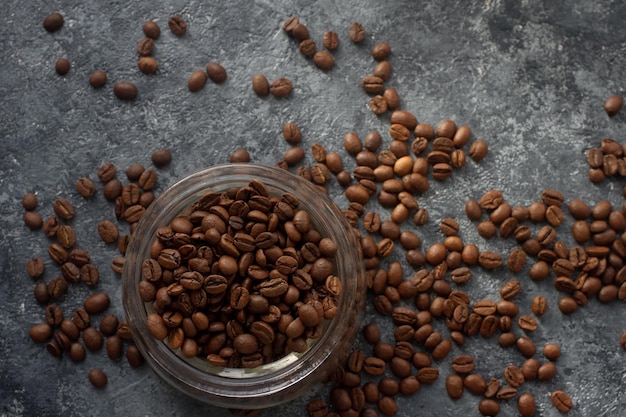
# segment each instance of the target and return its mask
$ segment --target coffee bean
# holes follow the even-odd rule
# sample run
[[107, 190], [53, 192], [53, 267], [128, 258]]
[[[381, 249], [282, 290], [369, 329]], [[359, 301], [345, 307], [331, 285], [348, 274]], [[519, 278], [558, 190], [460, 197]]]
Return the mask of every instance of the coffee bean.
[[78, 363], [84, 361], [84, 360], [86, 356], [86, 352], [84, 347], [81, 343], [77, 342], [73, 342], [70, 347], [69, 352], [70, 359], [74, 362]]
[[188, 80], [188, 89], [192, 92], [196, 92], [202, 89], [205, 85], [208, 77], [205, 71], [201, 70], [195, 70], [190, 76]]
[[326, 51], [321, 50], [314, 53], [313, 57], [313, 61], [316, 66], [320, 69], [324, 71], [328, 71], [332, 69], [334, 65], [334, 59], [332, 55]]
[[54, 32], [58, 30], [63, 26], [64, 22], [64, 16], [57, 12], [53, 12], [46, 17], [43, 22], [43, 26], [46, 31], [50, 32]]
[[92, 327], [88, 327], [82, 330], [82, 335], [83, 343], [85, 344], [86, 348], [93, 352], [99, 350], [102, 346], [104, 342], [104, 339], [102, 335], [96, 328]]
[[29, 229], [34, 230], [38, 230], [42, 228], [44, 222], [40, 214], [37, 213], [32, 211], [28, 211], [24, 213], [23, 217], [24, 223]]
[[451, 399], [458, 399], [462, 397], [463, 391], [463, 380], [460, 375], [453, 374], [447, 375], [445, 386], [446, 384], [446, 390]]
[[490, 399], [482, 399], [479, 401], [478, 408], [479, 412], [484, 416], [496, 416], [500, 410], [500, 406], [498, 402], [494, 400]]
[[391, 47], [388, 43], [384, 42], [381, 42], [373, 47], [372, 50], [372, 57], [377, 61], [381, 61], [387, 58], [391, 53]]
[[268, 95], [270, 91], [270, 85], [266, 77], [262, 74], [255, 74], [252, 79], [252, 86], [253, 90], [258, 96], [263, 97]]
[[160, 37], [160, 33], [161, 33], [159, 25], [154, 21], [147, 21], [143, 23], [142, 29], [145, 35], [150, 38], [156, 40]]
[[108, 378], [105, 372], [100, 369], [95, 368], [90, 370], [88, 374], [88, 378], [91, 383], [95, 388], [102, 389], [107, 385]]
[[36, 209], [38, 204], [38, 200], [36, 194], [31, 192], [24, 194], [22, 198], [22, 204], [23, 208], [27, 211], [32, 211]]
[[119, 325], [119, 321], [115, 315], [111, 314], [108, 314], [101, 319], [99, 324], [99, 328], [102, 334], [106, 336], [110, 336], [114, 335], [117, 331], [118, 325]]
[[141, 72], [145, 74], [153, 74], [157, 72], [159, 68], [158, 62], [153, 57], [147, 56], [143, 56], [138, 59], [137, 65]]
[[551, 400], [554, 406], [560, 411], [565, 413], [570, 411], [573, 406], [573, 402], [570, 396], [565, 392], [561, 390], [555, 390], [551, 395]]
[[210, 62], [206, 67], [206, 72], [208, 76], [214, 83], [219, 84], [223, 83], [227, 78], [227, 73], [223, 66], [216, 62]]
[[464, 378], [463, 382], [463, 386], [471, 393], [475, 395], [483, 395], [487, 388], [487, 383], [483, 377], [479, 374], [471, 373]]
[[42, 343], [50, 339], [52, 335], [52, 327], [47, 323], [40, 323], [31, 327], [29, 331], [29, 335], [33, 342], [38, 343]]
[[472, 143], [469, 149], [469, 154], [472, 159], [476, 162], [483, 160], [487, 156], [488, 150], [488, 143], [483, 140], [477, 140]]
[[547, 310], [547, 301], [545, 297], [538, 295], [533, 298], [531, 305], [531, 309], [533, 313], [537, 316], [542, 316]]
[[[392, 87], [385, 89], [382, 95], [384, 99], [387, 103], [388, 108], [393, 110], [399, 107], [400, 103], [400, 99], [396, 89]], [[379, 71], [374, 75], [384, 80], [385, 75], [387, 78], [391, 75], [386, 73], [390, 71], [390, 67], [384, 66], [383, 68], [379, 68]]]
[[168, 20], [168, 25], [172, 33], [177, 36], [181, 36], [185, 34], [187, 29], [187, 24], [181, 15], [171, 15]]
[[229, 160], [232, 163], [241, 163], [250, 162], [250, 155], [248, 151], [246, 149], [240, 148], [241, 149], [237, 149], [231, 153]]
[[74, 217], [75, 213], [75, 209], [69, 200], [61, 197], [57, 199], [53, 202], [53, 209], [56, 215], [60, 218], [64, 220], [70, 220]]
[[100, 236], [102, 240], [106, 243], [111, 243], [116, 242], [119, 236], [119, 231], [117, 226], [112, 222], [108, 220], [102, 220], [98, 225], [97, 229]]
[[529, 393], [523, 393], [518, 397], [517, 404], [518, 410], [521, 417], [534, 417], [536, 414], [536, 405], [534, 397]]
[[337, 33], [333, 31], [328, 31], [323, 34], [323, 44], [325, 48], [332, 51], [338, 48], [339, 44], [339, 38]]
[[119, 81], [114, 84], [113, 92], [118, 99], [123, 100], [133, 100], [137, 97], [138, 91], [136, 85], [131, 82]]
[[83, 305], [85, 311], [89, 314], [98, 314], [104, 311], [108, 308], [110, 304], [110, 300], [108, 295], [104, 292], [100, 292], [91, 295], [84, 300]]
[[165, 167], [171, 163], [172, 157], [171, 150], [163, 148], [155, 151], [151, 154], [151, 159], [154, 165], [159, 168]]
[[152, 55], [153, 53], [155, 42], [154, 44], [154, 39], [150, 37], [146, 37], [138, 41], [136, 48], [137, 53], [142, 57], [148, 57]]
[[612, 95], [605, 101], [604, 105], [604, 109], [608, 116], [612, 117], [619, 113], [622, 108], [624, 103], [624, 99], [618, 95]]
[[282, 77], [272, 81], [269, 87], [269, 91], [273, 96], [278, 97], [283, 97], [287, 96], [291, 93], [293, 89], [292, 82], [288, 78]]
[[349, 28], [349, 34], [350, 40], [354, 43], [360, 43], [364, 40], [365, 36], [365, 32], [364, 28], [360, 23], [356, 22], [353, 22]]
[[370, 94], [381, 94], [385, 91], [384, 82], [382, 78], [375, 76], [366, 76], [361, 80], [361, 85], [364, 91]]

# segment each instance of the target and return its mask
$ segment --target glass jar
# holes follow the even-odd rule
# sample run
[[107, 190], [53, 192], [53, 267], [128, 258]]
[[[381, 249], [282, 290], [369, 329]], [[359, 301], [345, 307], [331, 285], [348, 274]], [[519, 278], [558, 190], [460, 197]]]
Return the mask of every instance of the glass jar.
[[[150, 206], [140, 220], [128, 246], [123, 272], [123, 304], [127, 320], [138, 348], [154, 371], [174, 387], [202, 401], [225, 408], [257, 409], [273, 406], [290, 400], [306, 392], [312, 385], [325, 379], [333, 370], [342, 365], [358, 330], [364, 313], [366, 287], [362, 257], [355, 234], [340, 210], [329, 198], [314, 185], [300, 177], [278, 168], [252, 164], [224, 164], [205, 169], [185, 177], [161, 194]], [[278, 360], [251, 369], [215, 367], [202, 358], [185, 358], [162, 341], [152, 336], [147, 327], [146, 318], [152, 306], [141, 301], [138, 289], [142, 276], [141, 270], [142, 260], [150, 258], [150, 250], [158, 228], [169, 224], [174, 217], [209, 191], [222, 192], [233, 187], [247, 186], [252, 179], [259, 179], [265, 184], [271, 195], [280, 196], [287, 192], [299, 198], [301, 208], [307, 211], [312, 222], [322, 236], [334, 239], [338, 251], [334, 258], [335, 272], [342, 282], [342, 291], [339, 297], [337, 315], [324, 323], [322, 335], [309, 343], [308, 349], [303, 353], [290, 353]]]

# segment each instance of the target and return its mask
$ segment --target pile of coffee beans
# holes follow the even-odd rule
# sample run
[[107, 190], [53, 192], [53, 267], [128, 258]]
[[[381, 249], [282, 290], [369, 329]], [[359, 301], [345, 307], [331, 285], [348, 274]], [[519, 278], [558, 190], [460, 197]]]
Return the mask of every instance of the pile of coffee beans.
[[179, 350], [183, 357], [201, 357], [216, 367], [253, 368], [279, 359], [289, 352], [303, 353], [308, 349], [310, 341], [322, 335], [322, 323], [335, 317], [342, 288], [341, 279], [335, 275], [334, 259], [338, 249], [334, 241], [320, 234], [294, 194], [271, 195], [263, 182], [255, 179], [248, 186], [230, 189], [221, 193], [209, 191], [190, 207], [172, 220], [169, 225], [159, 228], [150, 251], [150, 257], [141, 263], [142, 279], [139, 285], [140, 298], [151, 307], [147, 319], [147, 328], [156, 339], [164, 340], [172, 350]]
[[[536, 201], [526, 206], [508, 203], [500, 190], [493, 189], [465, 203], [465, 212], [482, 238], [512, 240], [517, 245], [506, 254], [480, 249], [476, 244], [464, 241], [459, 221], [446, 217], [439, 222], [442, 240], [425, 248], [415, 228], [429, 223], [429, 212], [417, 199], [430, 189], [430, 180], [445, 181], [470, 161], [479, 162], [488, 156], [488, 142], [474, 137], [470, 127], [446, 118], [437, 124], [419, 122], [416, 116], [403, 108], [399, 90], [385, 85], [393, 74], [391, 44], [382, 41], [372, 46], [373, 72], [362, 77], [360, 84], [372, 113], [389, 120], [388, 138], [373, 130], [360, 137], [357, 132], [346, 132], [341, 146], [357, 165], [350, 173], [340, 154], [314, 142], [309, 150], [313, 162], [307, 165], [301, 129], [293, 122], [283, 125], [283, 138], [292, 146], [275, 165], [294, 172], [326, 191], [335, 184], [342, 187], [349, 205], [342, 210], [358, 237], [365, 263], [371, 306], [378, 314], [389, 317], [394, 341], [384, 340], [377, 323], [364, 324], [361, 335], [367, 347], [353, 349], [343, 366], [334, 370], [328, 379], [333, 383], [328, 400], [316, 398], [306, 406], [311, 417], [395, 415], [398, 410], [397, 396], [410, 396], [445, 374], [446, 395], [455, 400], [468, 393], [479, 397], [478, 412], [487, 417], [499, 414], [501, 403], [515, 400], [520, 416], [535, 416], [539, 407], [527, 384], [554, 380], [562, 348], [551, 341], [538, 348], [531, 337], [540, 327], [539, 319], [550, 307], [545, 296], [537, 293], [529, 306], [515, 302], [529, 281], [519, 275], [527, 266], [530, 281], [553, 280], [555, 290], [563, 294], [556, 307], [564, 314], [573, 314], [596, 297], [601, 304], [626, 299], [626, 205], [615, 208], [607, 199], [591, 206], [574, 196], [568, 198], [556, 190], [544, 190]], [[303, 350], [307, 339], [319, 336], [319, 320], [332, 318], [340, 288], [329, 264], [336, 250], [333, 243], [302, 229], [301, 212], [292, 196], [270, 197], [256, 181], [241, 196], [263, 198], [267, 205], [236, 197], [241, 190], [228, 191], [229, 206], [213, 203], [224, 196], [208, 194], [191, 208], [188, 216], [178, 218], [161, 230], [142, 269], [141, 296], [155, 311], [146, 318], [151, 334], [187, 356], [201, 355], [217, 366], [256, 366], [289, 352]], [[96, 288], [100, 274], [86, 250], [79, 248], [71, 220], [77, 214], [69, 198], [58, 198], [53, 205], [54, 214], [44, 220], [39, 213], [36, 193], [23, 195], [24, 223], [30, 230], [42, 229], [51, 242], [47, 254], [59, 268], [59, 275], [45, 283], [43, 258], [30, 259], [26, 272], [35, 280], [34, 297], [44, 308], [44, 320], [30, 328], [30, 337], [58, 358], [67, 353], [76, 363], [105, 345], [110, 359], [119, 360], [126, 344], [126, 356], [132, 367], [144, 362], [130, 338], [127, 324], [106, 312], [111, 300], [102, 292], [93, 293], [69, 315], [56, 304], [76, 284]], [[115, 219], [103, 219], [96, 228], [104, 243], [117, 244], [121, 255], [112, 260], [111, 269], [120, 273], [130, 232], [154, 197], [156, 171], [137, 164], [127, 167], [127, 185], [116, 178], [116, 167], [106, 163], [97, 171], [105, 198], [114, 203]], [[333, 71], [341, 33], [328, 29], [317, 43], [299, 17], [290, 17], [281, 27], [296, 43], [302, 55], [324, 72]], [[590, 182], [598, 183], [610, 177], [626, 175], [626, 145], [608, 138], [587, 152]], [[484, 358], [459, 353], [444, 363], [455, 345], [462, 348], [467, 338], [479, 336], [504, 348], [516, 348], [520, 360], [482, 375], [476, 369]], [[478, 269], [507, 271], [514, 276], [502, 284], [498, 298], [473, 299], [462, 288], [474, 278]], [[162, 34], [156, 21], [143, 23], [145, 37], [137, 43], [138, 69], [147, 75], [159, 72], [153, 44]], [[252, 77], [252, 91], [259, 96], [287, 97], [294, 91], [292, 81], [284, 75], [271, 82], [260, 72]], [[200, 91], [209, 79], [218, 84], [227, 80], [226, 69], [213, 61], [187, 78], [189, 91]], [[554, 390], [549, 396], [555, 408], [565, 413], [577, 405], [564, 390]], [[131, 101], [138, 95], [135, 84], [119, 80], [112, 89], [118, 98]], [[86, 176], [76, 181], [77, 194], [89, 200], [99, 188]], [[345, 29], [350, 41], [357, 46], [365, 41], [366, 29], [357, 21]], [[167, 24], [174, 36], [184, 36], [188, 25], [181, 16], [170, 16]], [[63, 28], [63, 16], [54, 12], [43, 21], [44, 29], [52, 33]], [[603, 104], [610, 118], [622, 111], [623, 97], [614, 95]], [[99, 69], [88, 77], [93, 89], [105, 86], [108, 74]], [[106, 373], [94, 368], [88, 378], [97, 389], [107, 385]], [[167, 149], [151, 155], [155, 168], [168, 165], [172, 157]], [[60, 57], [54, 68], [59, 75], [70, 73], [71, 61]], [[231, 162], [250, 162], [248, 150], [238, 149], [230, 155]], [[389, 212], [381, 214], [366, 207], [374, 199]], [[572, 246], [559, 228], [570, 221]], [[303, 266], [293, 253], [298, 251], [310, 255]], [[410, 271], [405, 271], [397, 255], [402, 250]], [[129, 223], [129, 234], [120, 234], [119, 222]], [[227, 307], [228, 315], [215, 316], [217, 308]], [[626, 349], [626, 332], [622, 333], [618, 343]], [[248, 276], [238, 283], [231, 279], [236, 274]], [[248, 410], [246, 416], [258, 415], [259, 410]], [[294, 284], [285, 286], [285, 275]], [[92, 318], [101, 317], [97, 327]]]
[[[78, 214], [72, 201], [74, 196], [56, 198], [52, 205], [52, 213], [44, 220], [38, 212], [38, 201], [36, 193], [26, 193], [22, 198], [25, 225], [33, 230], [41, 230], [51, 240], [46, 254], [58, 268], [58, 274], [47, 282], [43, 279], [47, 273], [43, 257], [32, 257], [26, 264], [27, 273], [35, 282], [33, 293], [36, 302], [44, 307], [44, 320], [32, 326], [29, 331], [30, 338], [35, 342], [44, 344], [51, 355], [61, 358], [67, 355], [74, 362], [84, 362], [88, 352], [99, 352], [104, 345], [108, 357], [115, 362], [124, 356], [131, 367], [140, 367], [144, 361], [142, 355], [133, 343], [128, 324], [113, 314], [105, 314], [111, 303], [109, 295], [100, 291], [94, 292], [81, 301], [72, 295], [72, 286], [84, 285], [93, 290], [97, 290], [100, 279], [100, 270], [91, 260], [89, 252], [80, 246], [80, 241], [71, 223]], [[128, 183], [124, 185], [118, 178], [117, 168], [111, 163], [105, 163], [98, 169], [96, 174], [102, 184], [101, 191], [106, 200], [113, 202], [115, 219], [103, 219], [97, 225], [97, 233], [106, 244], [117, 245], [120, 255], [114, 258], [110, 268], [119, 275], [123, 267], [125, 252], [131, 235], [120, 233], [119, 222], [128, 223], [131, 234], [136, 223], [155, 197], [153, 191], [157, 181], [157, 171], [139, 164], [130, 165], [125, 173]], [[92, 199], [98, 191], [96, 184], [88, 177], [80, 177], [75, 184], [77, 194], [84, 199]], [[166, 149], [159, 149], [152, 154], [151, 159], [156, 168], [167, 166], [171, 160], [171, 152]], [[87, 377], [96, 388], [103, 388], [107, 383], [107, 377], [103, 370], [93, 368]], [[61, 304], [71, 305], [78, 301], [81, 305], [68, 311], [61, 308]]]

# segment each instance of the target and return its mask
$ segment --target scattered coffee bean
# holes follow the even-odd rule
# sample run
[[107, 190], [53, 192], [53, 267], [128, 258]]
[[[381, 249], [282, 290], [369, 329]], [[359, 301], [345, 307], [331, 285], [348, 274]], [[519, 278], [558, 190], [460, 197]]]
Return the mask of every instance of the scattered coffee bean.
[[41, 229], [44, 223], [41, 215], [33, 211], [26, 211], [23, 216], [24, 223], [29, 229], [33, 230], [37, 230]]
[[31, 192], [24, 194], [22, 198], [22, 204], [23, 208], [27, 211], [32, 211], [36, 209], [38, 204], [38, 200], [36, 194]]
[[332, 69], [334, 65], [334, 59], [332, 55], [326, 51], [321, 50], [316, 52], [313, 56], [313, 61], [316, 66], [320, 69], [324, 71], [328, 71]]
[[149, 37], [146, 37], [140, 40], [139, 40], [136, 46], [136, 51], [140, 57], [150, 57], [153, 53], [155, 44], [154, 39]]
[[331, 51], [332, 51], [338, 48], [339, 44], [339, 38], [337, 33], [333, 31], [328, 31], [323, 34], [323, 44], [325, 48]]
[[[291, 93], [293, 88], [290, 80], [284, 77], [282, 77], [273, 81], [269, 86], [269, 91], [273, 96], [278, 97], [283, 97], [287, 96]], [[253, 86], [254, 88], [254, 83]], [[256, 93], [256, 88], [255, 91]]]
[[137, 97], [138, 91], [136, 85], [130, 82], [121, 81], [115, 83], [113, 90], [116, 97], [121, 100], [133, 100]]
[[100, 369], [91, 369], [88, 374], [88, 378], [92, 385], [99, 389], [103, 389], [107, 384], [108, 378], [105, 372]]
[[156, 40], [160, 37], [160, 26], [154, 21], [145, 21], [142, 28], [145, 35], [150, 38]]
[[158, 62], [153, 57], [149, 56], [143, 56], [138, 59], [137, 65], [141, 72], [145, 74], [153, 74], [157, 72], [159, 68]]
[[604, 104], [604, 109], [608, 116], [612, 117], [619, 113], [623, 106], [624, 102], [624, 98], [618, 95], [613, 95], [606, 100]]
[[183, 17], [179, 15], [171, 15], [168, 20], [168, 25], [172, 33], [177, 36], [181, 36], [185, 34], [187, 30], [187, 24]]
[[214, 83], [219, 84], [223, 83], [227, 78], [227, 73], [223, 66], [216, 62], [212, 62], [206, 65], [206, 72], [208, 76]]
[[43, 25], [46, 31], [50, 32], [54, 32], [58, 30], [63, 26], [64, 22], [64, 16], [57, 12], [53, 12], [46, 17], [43, 22]]
[[188, 80], [188, 89], [192, 92], [196, 92], [202, 89], [205, 85], [208, 77], [205, 71], [201, 70], [195, 70], [190, 76]]
[[266, 77], [262, 74], [255, 74], [252, 79], [252, 86], [253, 90], [258, 96], [262, 97], [267, 96], [270, 92], [270, 85]]
[[349, 28], [349, 34], [350, 40], [354, 43], [360, 43], [364, 40], [365, 36], [365, 31], [363, 26], [359, 23], [356, 22], [351, 24]]
[[551, 395], [551, 400], [554, 406], [560, 411], [565, 413], [570, 411], [572, 409], [573, 405], [572, 399], [570, 397], [567, 393], [561, 390], [555, 390]]
[[162, 148], [164, 149], [159, 149], [153, 152], [151, 156], [151, 159], [153, 163], [157, 168], [161, 168], [167, 166], [171, 163], [172, 157], [171, 151], [168, 149]]

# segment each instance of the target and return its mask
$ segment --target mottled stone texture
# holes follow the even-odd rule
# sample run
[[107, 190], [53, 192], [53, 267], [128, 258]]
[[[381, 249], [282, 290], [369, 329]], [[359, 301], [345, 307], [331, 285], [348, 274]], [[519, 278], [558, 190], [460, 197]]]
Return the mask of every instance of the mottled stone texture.
[[[46, 282], [59, 273], [45, 253], [49, 242], [41, 232], [30, 232], [22, 223], [21, 195], [31, 190], [39, 194], [39, 211], [45, 218], [52, 213], [51, 203], [60, 195], [72, 200], [78, 213], [72, 223], [78, 234], [77, 246], [89, 250], [102, 275], [98, 288], [112, 295], [110, 311], [122, 317], [120, 281], [108, 268], [117, 249], [98, 240], [96, 222], [114, 218], [113, 207], [103, 199], [96, 172], [101, 163], [112, 161], [121, 171], [133, 162], [150, 166], [150, 152], [163, 146], [173, 150], [174, 162], [159, 172], [159, 191], [195, 170], [227, 161], [231, 151], [246, 146], [255, 162], [273, 165], [290, 146], [282, 138], [282, 125], [290, 120], [301, 127], [306, 151], [316, 141], [341, 154], [348, 170], [355, 164], [342, 148], [342, 135], [353, 130], [363, 137], [370, 129], [382, 132], [385, 146], [389, 143], [388, 116], [376, 117], [367, 106], [369, 98], [360, 88], [360, 80], [375, 68], [369, 51], [382, 40], [392, 45], [393, 74], [387, 85], [397, 88], [403, 108], [414, 113], [420, 121], [435, 125], [448, 118], [473, 128], [473, 140], [484, 139], [490, 144], [489, 156], [479, 164], [470, 161], [449, 180], [437, 183], [417, 199], [430, 213], [430, 223], [418, 229], [409, 220], [402, 228], [417, 230], [425, 248], [443, 238], [436, 226], [444, 216], [459, 219], [463, 240], [506, 255], [515, 245], [512, 240], [483, 241], [463, 213], [464, 202], [492, 188], [501, 189], [510, 205], [531, 204], [548, 187], [562, 191], [567, 201], [578, 196], [590, 204], [606, 199], [621, 208], [623, 180], [613, 179], [596, 186], [587, 181], [585, 151], [607, 137], [625, 141], [626, 113], [608, 119], [601, 106], [610, 94], [626, 95], [626, 8], [623, 2], [533, 2], [508, 0], [419, 2], [415, 1], [226, 1], [4, 1], [3, 7], [0, 83], [0, 338], [0, 416], [229, 416], [228, 411], [211, 408], [173, 390], [146, 367], [134, 371], [124, 362], [111, 362], [103, 351], [88, 354], [84, 364], [55, 359], [28, 338], [28, 327], [44, 318], [32, 295], [33, 280], [26, 275], [25, 264], [32, 255], [46, 259]], [[548, 297], [549, 309], [532, 338], [540, 349], [548, 341], [563, 347], [556, 378], [550, 383], [527, 382], [521, 389], [535, 394], [540, 416], [562, 415], [550, 404], [549, 393], [559, 388], [568, 392], [576, 403], [569, 416], [621, 415], [626, 408], [624, 350], [618, 345], [625, 318], [623, 304], [602, 305], [595, 300], [571, 316], [562, 316], [556, 306], [559, 296], [549, 280], [537, 284], [527, 279], [528, 265], [518, 276], [524, 287], [517, 300], [523, 313], [529, 313], [532, 296], [538, 292]], [[477, 415], [477, 398], [467, 393], [455, 402], [445, 396], [444, 379], [451, 370], [447, 359], [439, 363], [441, 378], [412, 397], [399, 399], [399, 416]], [[281, 30], [281, 23], [291, 15], [301, 16], [319, 46], [324, 30], [338, 31], [340, 41], [334, 69], [324, 74], [299, 52], [296, 43]], [[510, 362], [520, 365], [524, 360], [514, 349], [500, 350], [496, 340], [474, 337], [462, 348], [454, 345], [451, 355], [470, 353], [476, 356], [478, 373], [503, 380], [502, 371]], [[155, 75], [144, 75], [137, 69], [135, 46], [142, 37], [142, 22], [154, 18], [163, 29], [154, 54], [161, 68]], [[473, 280], [464, 287], [474, 298], [497, 298], [500, 285], [513, 276], [503, 268], [489, 273], [476, 268]], [[250, 87], [251, 76], [261, 71], [271, 80], [285, 75], [294, 82], [293, 95], [283, 99], [255, 97]], [[187, 88], [187, 77], [213, 60], [222, 63], [229, 77], [221, 86], [209, 81], [203, 90], [192, 95]], [[280, 417], [305, 415], [305, 404], [310, 398], [327, 396], [328, 386], [315, 386], [307, 396], [262, 414]], [[122, 102], [112, 95], [114, 81], [134, 81], [140, 92], [135, 102]], [[100, 188], [93, 201], [84, 201], [74, 190], [74, 180], [88, 175]], [[59, 304], [68, 315], [91, 291], [76, 284]], [[176, 12], [188, 20], [188, 33], [175, 38], [167, 27], [167, 17]], [[92, 367], [103, 367], [110, 379], [105, 390], [95, 390], [86, 378]], [[42, 27], [44, 17], [55, 10], [66, 16], [62, 30], [49, 34]], [[363, 23], [367, 33], [362, 45], [349, 42], [347, 29], [354, 20]], [[99, 91], [88, 85], [89, 73], [98, 68], [106, 70], [110, 81]], [[67, 57], [73, 66], [65, 77], [55, 74], [54, 64], [58, 57]], [[387, 340], [393, 342], [388, 318], [376, 316], [370, 308], [367, 319], [380, 322]], [[343, 209], [347, 204], [334, 181], [331, 195]], [[503, 403], [500, 415], [516, 415], [515, 402]], [[570, 220], [559, 228], [564, 240], [569, 238]], [[445, 322], [436, 321], [435, 327], [445, 333]]]

